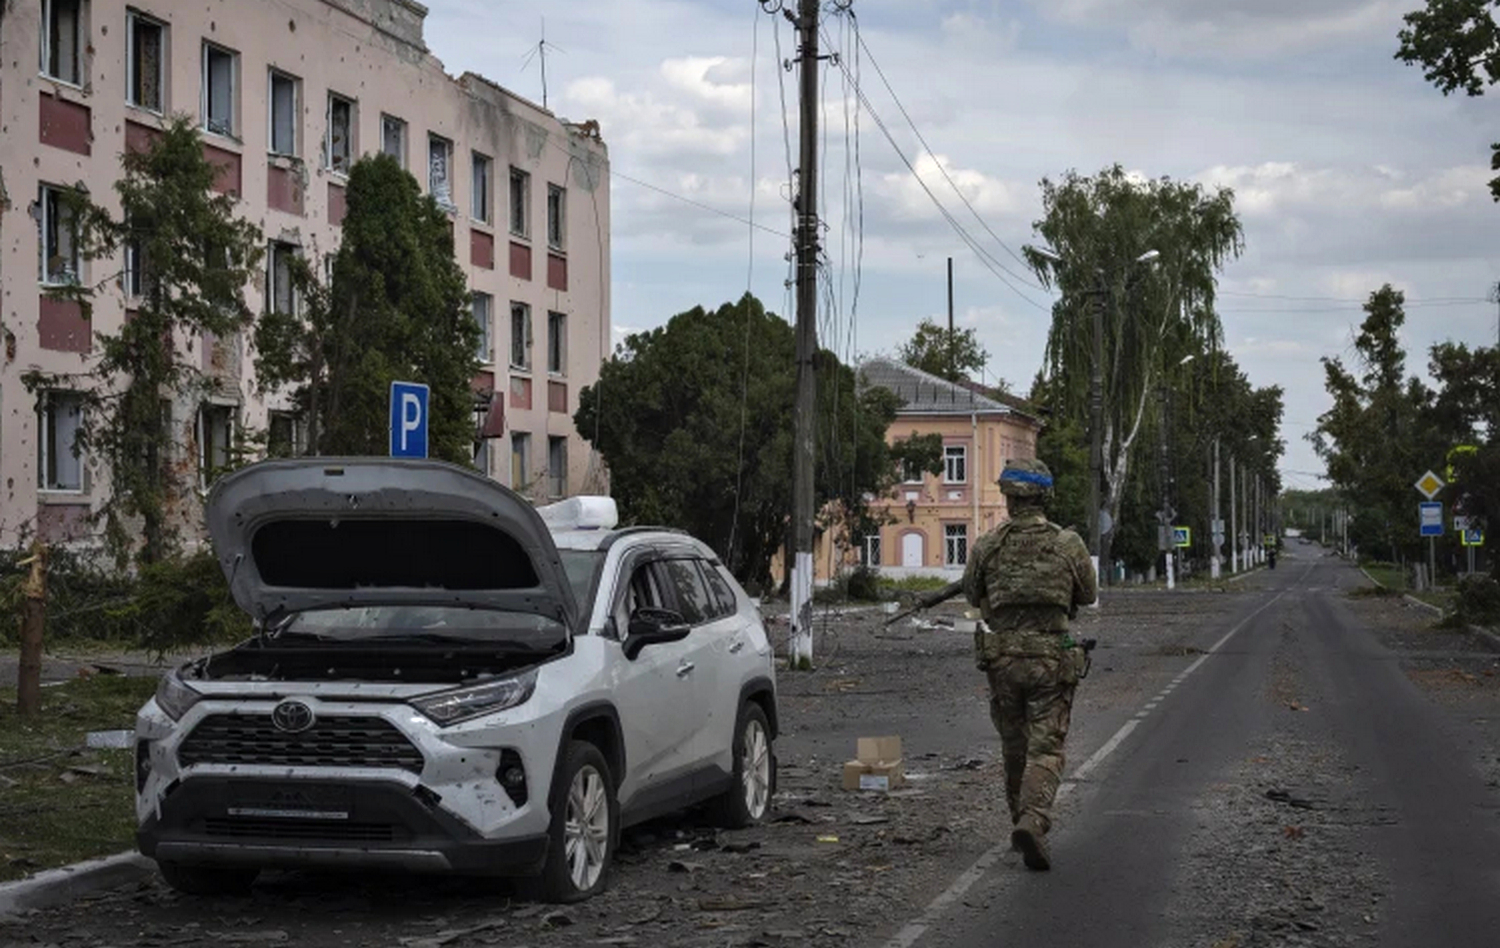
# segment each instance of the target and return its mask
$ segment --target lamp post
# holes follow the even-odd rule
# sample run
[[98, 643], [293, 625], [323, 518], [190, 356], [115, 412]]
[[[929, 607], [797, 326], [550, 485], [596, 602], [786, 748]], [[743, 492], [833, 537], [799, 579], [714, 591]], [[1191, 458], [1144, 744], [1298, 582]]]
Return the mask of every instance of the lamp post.
[[[1103, 467], [1102, 432], [1103, 396], [1102, 390], [1104, 317], [1105, 296], [1112, 302], [1114, 296], [1108, 272], [1101, 268], [1097, 272], [1097, 284], [1094, 289], [1084, 291], [1084, 297], [1097, 297], [1092, 308], [1092, 357], [1089, 404], [1090, 410], [1090, 485], [1088, 518], [1089, 534], [1089, 550], [1097, 581], [1102, 583], [1101, 563], [1100, 489]], [[1056, 251], [1048, 247], [1027, 247], [1036, 255], [1051, 261], [1060, 269], [1068, 269], [1073, 265]], [[1159, 252], [1152, 248], [1134, 259], [1132, 266], [1152, 263], [1160, 257]]]

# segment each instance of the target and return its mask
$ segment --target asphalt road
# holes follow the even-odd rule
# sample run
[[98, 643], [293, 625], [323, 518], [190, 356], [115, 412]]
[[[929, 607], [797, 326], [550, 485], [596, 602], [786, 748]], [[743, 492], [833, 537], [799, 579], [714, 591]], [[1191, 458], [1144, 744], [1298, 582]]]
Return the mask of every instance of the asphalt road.
[[[1360, 575], [1344, 563], [1302, 545], [1274, 571], [1260, 574], [1237, 614], [1203, 629], [1200, 641], [1208, 654], [1166, 695], [1143, 706], [1144, 715], [1105, 758], [1069, 788], [1052, 841], [1053, 872], [1029, 873], [1009, 854], [973, 882], [953, 909], [934, 918], [916, 944], [961, 946], [1045, 944], [1074, 946], [1197, 945], [1225, 948], [1264, 944], [1495, 945], [1500, 925], [1500, 791], [1478, 769], [1466, 728], [1485, 724], [1457, 720], [1418, 689], [1388, 648], [1359, 625], [1344, 594]], [[1068, 774], [1088, 764], [1081, 755], [1069, 764]], [[1091, 754], [1104, 744], [1085, 744], [1080, 751]]]

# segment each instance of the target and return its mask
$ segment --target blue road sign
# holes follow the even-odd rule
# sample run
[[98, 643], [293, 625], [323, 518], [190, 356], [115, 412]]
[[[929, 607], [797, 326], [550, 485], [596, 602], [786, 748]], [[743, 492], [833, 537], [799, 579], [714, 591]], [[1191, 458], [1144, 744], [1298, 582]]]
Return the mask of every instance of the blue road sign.
[[429, 387], [424, 384], [408, 382], [393, 381], [390, 390], [390, 457], [426, 458], [428, 454]]
[[1426, 537], [1442, 536], [1444, 532], [1443, 511], [1442, 502], [1424, 502], [1419, 504], [1420, 524], [1420, 535]]
[[1191, 547], [1191, 531], [1190, 527], [1184, 526], [1172, 526], [1172, 542], [1175, 547]]
[[1476, 547], [1484, 545], [1484, 539], [1482, 530], [1475, 528], [1463, 530], [1461, 541], [1463, 546], [1468, 547]]

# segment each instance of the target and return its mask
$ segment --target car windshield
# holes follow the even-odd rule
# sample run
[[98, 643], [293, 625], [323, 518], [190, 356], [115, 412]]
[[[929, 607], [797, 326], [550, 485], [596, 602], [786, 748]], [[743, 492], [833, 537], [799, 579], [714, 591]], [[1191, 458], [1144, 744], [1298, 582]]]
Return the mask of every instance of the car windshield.
[[590, 596], [594, 581], [605, 558], [605, 554], [596, 550], [564, 550], [559, 551], [564, 568], [580, 611], [587, 618], [590, 602]]
[[566, 630], [561, 622], [535, 614], [447, 605], [370, 605], [312, 610], [295, 614], [273, 631], [272, 638], [289, 640], [306, 637], [321, 641], [346, 642], [389, 640], [439, 644], [449, 642], [468, 644], [515, 646], [524, 649], [545, 649], [562, 645], [566, 640]]

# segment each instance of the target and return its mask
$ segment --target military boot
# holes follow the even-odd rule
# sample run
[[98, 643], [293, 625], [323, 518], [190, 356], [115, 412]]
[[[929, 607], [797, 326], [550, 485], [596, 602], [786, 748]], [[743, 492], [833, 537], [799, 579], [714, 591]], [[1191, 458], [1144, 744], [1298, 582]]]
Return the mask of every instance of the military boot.
[[1038, 871], [1046, 871], [1050, 869], [1050, 855], [1046, 844], [1045, 833], [1037, 819], [1030, 815], [1023, 815], [1017, 823], [1012, 835], [1012, 849], [1020, 851], [1026, 866], [1030, 869]]

